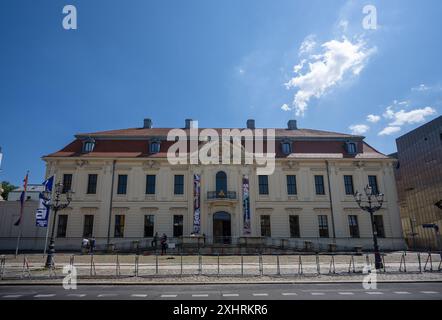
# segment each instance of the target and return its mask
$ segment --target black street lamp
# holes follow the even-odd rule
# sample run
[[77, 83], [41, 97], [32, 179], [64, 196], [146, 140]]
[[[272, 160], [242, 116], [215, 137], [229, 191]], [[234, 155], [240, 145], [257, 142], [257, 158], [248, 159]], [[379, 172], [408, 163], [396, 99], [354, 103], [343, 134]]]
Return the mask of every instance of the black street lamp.
[[[64, 209], [69, 206], [72, 199], [72, 190], [63, 190], [63, 186], [60, 182], [55, 185], [55, 198], [53, 202], [51, 193], [47, 191], [43, 193], [43, 197], [45, 202], [45, 205], [48, 209], [53, 211], [53, 218], [51, 235], [46, 263], [46, 268], [50, 268], [53, 264], [53, 260], [55, 252], [54, 234], [55, 228], [56, 216], [58, 211]], [[65, 193], [66, 202], [61, 202], [61, 195]]]
[[[375, 268], [378, 269], [384, 268], [383, 267], [382, 259], [379, 250], [378, 242], [377, 237], [377, 228], [376, 224], [374, 220], [374, 212], [378, 211], [382, 207], [384, 195], [383, 193], [373, 194], [372, 187], [368, 185], [364, 188], [366, 199], [363, 204], [362, 198], [362, 194], [357, 191], [354, 195], [355, 200], [358, 205], [362, 210], [367, 211], [370, 215], [371, 222], [373, 235], [374, 248], [375, 260]], [[374, 200], [378, 203], [375, 206]]]

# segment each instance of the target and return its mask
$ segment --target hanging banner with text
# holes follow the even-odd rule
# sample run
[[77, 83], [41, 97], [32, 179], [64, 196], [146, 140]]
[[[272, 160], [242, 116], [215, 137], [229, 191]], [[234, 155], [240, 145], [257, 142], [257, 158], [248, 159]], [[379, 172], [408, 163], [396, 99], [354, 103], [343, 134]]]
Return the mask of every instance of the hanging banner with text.
[[194, 212], [193, 227], [193, 231], [196, 235], [200, 233], [200, 224], [201, 220], [200, 211], [200, 175], [198, 174], [194, 174]]
[[243, 176], [242, 186], [243, 208], [243, 235], [250, 235], [251, 233], [251, 228], [250, 209], [249, 188], [249, 179], [247, 175]]

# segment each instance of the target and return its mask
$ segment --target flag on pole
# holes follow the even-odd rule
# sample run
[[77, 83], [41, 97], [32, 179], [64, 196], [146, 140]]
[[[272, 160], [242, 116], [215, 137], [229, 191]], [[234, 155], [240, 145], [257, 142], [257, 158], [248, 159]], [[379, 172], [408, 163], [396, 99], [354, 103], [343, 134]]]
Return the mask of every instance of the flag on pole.
[[28, 179], [28, 173], [29, 173], [28, 171], [23, 181], [23, 190], [20, 196], [20, 214], [19, 218], [14, 224], [14, 226], [19, 226], [21, 222], [23, 215], [24, 208], [24, 204], [26, 199], [26, 195]]
[[[37, 208], [36, 215], [36, 226], [39, 227], [47, 227], [48, 225], [49, 209], [48, 203], [48, 199], [44, 198], [43, 192], [41, 192], [39, 196], [39, 207]], [[54, 179], [54, 175], [43, 182], [43, 184], [45, 187], [45, 191], [51, 193]]]

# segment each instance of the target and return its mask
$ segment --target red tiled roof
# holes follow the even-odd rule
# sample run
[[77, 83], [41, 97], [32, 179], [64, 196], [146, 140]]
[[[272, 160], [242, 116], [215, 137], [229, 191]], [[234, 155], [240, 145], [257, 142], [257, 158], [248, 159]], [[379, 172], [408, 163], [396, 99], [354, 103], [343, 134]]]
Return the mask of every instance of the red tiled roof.
[[[70, 157], [93, 158], [165, 158], [169, 147], [175, 142], [172, 141], [161, 141], [161, 152], [153, 154], [148, 153], [148, 143], [149, 137], [166, 137], [171, 128], [152, 128], [150, 129], [138, 128], [106, 131], [75, 135], [78, 138], [59, 151], [48, 155], [45, 157]], [[386, 159], [387, 157], [362, 141], [363, 137], [346, 134], [325, 131], [308, 129], [298, 129], [294, 130], [282, 129], [275, 129], [276, 138], [289, 137], [296, 138], [292, 143], [293, 154], [287, 155], [282, 153], [279, 143], [276, 144], [276, 154], [277, 158], [331, 158]], [[352, 139], [357, 143], [358, 149], [363, 151], [356, 155], [350, 155], [346, 153], [343, 139], [347, 138]], [[82, 153], [82, 147], [83, 143], [81, 139], [85, 137], [90, 137], [96, 139], [96, 144], [94, 150], [89, 153]], [[221, 134], [222, 128], [216, 128], [217, 132]], [[267, 147], [264, 144], [264, 153]]]
[[[125, 129], [113, 130], [89, 133], [80, 133], [75, 136], [80, 137], [90, 137], [94, 138], [101, 137], [142, 137], [163, 136], [167, 136], [168, 132], [175, 128], [131, 128]], [[333, 138], [338, 137], [342, 138], [349, 137], [362, 137], [353, 135], [319, 130], [307, 129], [299, 129], [293, 130], [277, 128], [262, 128], [265, 129], [274, 129], [276, 137], [302, 137]], [[211, 128], [217, 131], [220, 136], [223, 129], [237, 129], [242, 130], [246, 128]], [[189, 129], [180, 128], [188, 133]], [[198, 128], [199, 132], [206, 128]]]

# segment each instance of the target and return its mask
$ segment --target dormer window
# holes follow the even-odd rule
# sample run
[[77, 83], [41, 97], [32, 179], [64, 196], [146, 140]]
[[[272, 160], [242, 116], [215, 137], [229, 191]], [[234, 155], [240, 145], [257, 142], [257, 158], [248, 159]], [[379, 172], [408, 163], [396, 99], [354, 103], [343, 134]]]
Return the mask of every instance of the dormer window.
[[158, 153], [160, 150], [160, 142], [158, 141], [152, 141], [150, 144], [150, 153], [155, 154], [153, 153]]
[[89, 153], [93, 151], [95, 146], [95, 140], [91, 139], [90, 139], [83, 141], [83, 152], [85, 153]]
[[281, 149], [283, 153], [283, 154], [287, 155], [291, 153], [292, 153], [291, 143], [286, 141], [284, 141], [284, 143], [283, 141], [281, 145]]
[[348, 154], [356, 154], [357, 152], [357, 147], [355, 142], [347, 142], [346, 145], [346, 150]]

